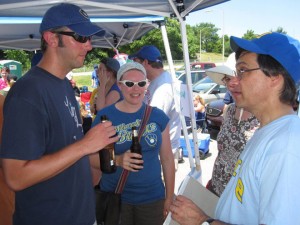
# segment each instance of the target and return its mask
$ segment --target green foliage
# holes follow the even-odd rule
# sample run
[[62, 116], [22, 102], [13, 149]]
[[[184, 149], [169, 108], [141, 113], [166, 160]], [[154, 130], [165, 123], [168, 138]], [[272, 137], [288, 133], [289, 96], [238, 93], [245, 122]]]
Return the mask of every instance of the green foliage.
[[23, 71], [27, 71], [30, 67], [31, 59], [33, 55], [33, 53], [31, 52], [27, 52], [23, 50], [4, 50], [4, 55], [6, 60], [7, 59], [17, 61], [21, 63]]
[[247, 30], [246, 34], [244, 34], [242, 38], [249, 40], [251, 40], [257, 37], [257, 36], [254, 32], [253, 30]]

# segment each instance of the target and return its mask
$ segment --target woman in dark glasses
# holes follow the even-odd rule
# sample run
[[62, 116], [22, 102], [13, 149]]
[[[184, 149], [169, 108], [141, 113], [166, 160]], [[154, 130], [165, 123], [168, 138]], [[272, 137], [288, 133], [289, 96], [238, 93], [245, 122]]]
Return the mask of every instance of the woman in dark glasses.
[[[121, 225], [132, 224], [155, 225], [163, 224], [164, 219], [169, 209], [174, 194], [175, 168], [171, 147], [168, 123], [169, 119], [163, 111], [155, 107], [153, 107], [148, 121], [140, 141], [142, 148], [142, 155], [130, 152], [130, 146], [132, 142], [131, 130], [134, 126], [139, 129], [143, 119], [146, 106], [143, 101], [148, 84], [146, 78], [146, 72], [143, 66], [139, 63], [131, 62], [123, 65], [118, 72], [117, 79], [119, 87], [124, 97], [124, 99], [99, 111], [94, 121], [93, 125], [100, 123], [100, 117], [106, 114], [116, 129], [119, 137], [119, 141], [115, 143], [115, 150], [117, 169], [116, 173], [107, 174], [103, 173], [100, 182], [101, 191], [114, 192], [121, 173], [123, 169], [129, 170], [130, 172], [122, 194], [122, 202]], [[91, 162], [92, 166], [99, 168], [99, 159], [98, 154], [91, 155]], [[163, 172], [163, 181], [161, 175], [161, 167]]]

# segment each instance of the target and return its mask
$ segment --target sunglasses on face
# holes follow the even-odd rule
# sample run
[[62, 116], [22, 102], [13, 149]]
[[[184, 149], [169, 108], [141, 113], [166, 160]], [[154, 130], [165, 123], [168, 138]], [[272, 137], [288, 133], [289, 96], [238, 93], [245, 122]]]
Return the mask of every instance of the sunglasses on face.
[[64, 35], [73, 37], [74, 40], [81, 43], [85, 43], [89, 40], [91, 40], [91, 36], [83, 36], [76, 34], [78, 33], [72, 32], [62, 31], [58, 31], [53, 33]]
[[130, 88], [131, 87], [135, 86], [133, 85], [138, 85], [139, 87], [143, 87], [147, 84], [147, 80], [143, 80], [138, 82], [134, 82], [129, 80], [121, 80], [123, 81], [118, 81], [121, 83], [125, 85]]

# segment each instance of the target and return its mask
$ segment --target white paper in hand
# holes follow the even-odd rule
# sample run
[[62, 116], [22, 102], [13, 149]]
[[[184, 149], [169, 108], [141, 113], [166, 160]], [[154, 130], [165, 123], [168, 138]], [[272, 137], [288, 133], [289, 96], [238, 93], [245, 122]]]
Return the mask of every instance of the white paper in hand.
[[[178, 190], [178, 195], [182, 195], [189, 198], [209, 216], [212, 218], [214, 217], [215, 208], [219, 198], [214, 194], [208, 190], [201, 184], [193, 178], [189, 176], [186, 176], [180, 187], [179, 192]], [[171, 212], [170, 212], [167, 217], [164, 223], [164, 225], [179, 225], [176, 221], [172, 220], [171, 216]]]

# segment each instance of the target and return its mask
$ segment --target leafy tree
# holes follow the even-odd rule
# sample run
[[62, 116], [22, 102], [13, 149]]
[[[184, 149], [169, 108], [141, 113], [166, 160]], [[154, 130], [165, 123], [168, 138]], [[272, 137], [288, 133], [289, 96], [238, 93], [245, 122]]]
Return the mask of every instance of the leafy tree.
[[29, 52], [22, 50], [4, 50], [3, 52], [6, 60], [7, 59], [8, 59], [20, 62], [22, 65], [22, 69], [23, 71], [27, 71], [30, 67], [30, 62], [33, 55], [33, 52]]
[[242, 38], [247, 40], [251, 40], [255, 38], [257, 38], [258, 35], [253, 32], [255, 31], [251, 30], [247, 30], [247, 31], [243, 36]]

